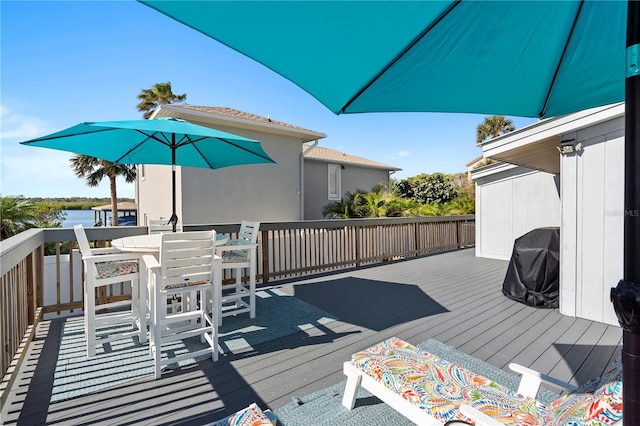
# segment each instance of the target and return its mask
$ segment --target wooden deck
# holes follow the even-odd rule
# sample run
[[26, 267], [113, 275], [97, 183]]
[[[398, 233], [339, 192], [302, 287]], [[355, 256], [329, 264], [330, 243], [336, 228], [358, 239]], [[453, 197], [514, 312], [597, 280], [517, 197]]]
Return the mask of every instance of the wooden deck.
[[476, 258], [472, 248], [448, 253], [288, 282], [280, 281], [271, 285], [341, 318], [323, 327], [302, 332], [256, 346], [253, 352], [224, 356], [216, 363], [205, 361], [194, 366], [165, 374], [157, 381], [151, 376], [88, 396], [57, 403], [49, 403], [62, 320], [41, 322], [21, 373], [2, 412], [3, 424], [93, 424], [204, 424], [223, 417], [253, 402], [264, 408], [276, 409], [290, 402], [293, 397], [305, 395], [343, 380], [342, 364], [352, 353], [394, 335], [414, 344], [433, 338], [506, 370], [508, 363], [514, 361], [578, 385], [599, 373], [618, 351], [622, 333], [620, 328], [560, 315], [557, 310], [536, 309], [511, 301], [502, 295], [501, 288], [507, 265], [504, 261]]

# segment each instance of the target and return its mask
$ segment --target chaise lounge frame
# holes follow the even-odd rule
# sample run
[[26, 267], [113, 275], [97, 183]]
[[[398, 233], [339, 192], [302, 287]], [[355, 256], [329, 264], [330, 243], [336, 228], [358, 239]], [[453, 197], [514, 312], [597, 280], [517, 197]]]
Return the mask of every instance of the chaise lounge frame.
[[[343, 371], [347, 378], [342, 402], [343, 406], [350, 410], [355, 406], [357, 389], [361, 387], [367, 390], [401, 414], [419, 426], [440, 426], [444, 423], [397, 393], [389, 389], [382, 383], [354, 365], [352, 361], [346, 361], [343, 365]], [[518, 388], [516, 392], [521, 395], [534, 399], [537, 397], [540, 387], [544, 383], [570, 392], [579, 389], [573, 385], [512, 362], [508, 367], [521, 376]], [[459, 411], [463, 416], [475, 422], [475, 426], [502, 426], [503, 424], [490, 417], [471, 406], [466, 404], [460, 404]], [[624, 421], [620, 420], [613, 425], [618, 426], [623, 426]]]

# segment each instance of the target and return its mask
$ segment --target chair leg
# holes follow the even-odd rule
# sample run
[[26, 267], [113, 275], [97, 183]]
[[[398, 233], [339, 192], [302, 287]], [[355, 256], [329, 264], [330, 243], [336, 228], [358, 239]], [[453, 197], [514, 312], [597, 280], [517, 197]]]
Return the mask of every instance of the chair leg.
[[347, 380], [342, 401], [343, 406], [350, 410], [355, 406], [356, 392], [361, 383], [362, 379], [362, 375], [353, 372], [347, 373], [345, 370], [345, 374], [347, 375]]
[[[236, 268], [234, 269], [235, 277], [235, 293], [239, 295], [242, 291], [242, 276], [243, 268]], [[240, 308], [242, 305], [241, 306], [241, 301], [240, 299], [236, 299], [236, 303], [235, 304], [236, 308]]]
[[249, 271], [249, 282], [250, 286], [249, 288], [250, 292], [249, 296], [250, 310], [250, 318], [254, 319], [256, 315], [256, 298], [255, 294], [256, 288], [256, 263], [255, 256], [251, 256]]
[[85, 294], [85, 313], [84, 317], [87, 343], [87, 357], [92, 357], [96, 355], [96, 335], [95, 312], [96, 307], [95, 300], [95, 288], [89, 283], [87, 283], [87, 290]]
[[164, 314], [166, 314], [167, 307], [165, 306], [166, 302], [166, 296], [161, 293], [160, 297], [155, 297], [154, 300], [155, 305], [153, 314], [154, 318], [153, 331], [153, 338], [152, 353], [154, 360], [155, 379], [159, 379], [161, 376], [162, 368], [161, 364], [162, 350], [162, 332], [161, 319]]
[[139, 328], [140, 334], [139, 339], [141, 343], [147, 343], [147, 284], [145, 274], [140, 273], [140, 279], [137, 281], [138, 291], [137, 309], [139, 318]]

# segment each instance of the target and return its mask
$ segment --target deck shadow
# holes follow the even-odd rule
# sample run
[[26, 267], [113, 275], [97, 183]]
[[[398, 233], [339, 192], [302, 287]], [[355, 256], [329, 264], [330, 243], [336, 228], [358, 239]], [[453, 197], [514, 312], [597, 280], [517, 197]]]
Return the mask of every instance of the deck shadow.
[[[572, 375], [574, 380], [578, 385], [582, 385], [594, 378], [600, 376], [615, 359], [621, 355], [622, 345], [598, 345], [564, 344], [556, 343], [552, 345], [561, 357], [567, 367], [559, 366], [556, 368], [568, 368]], [[604, 369], [595, 367], [598, 365], [604, 366]], [[551, 375], [554, 376], [553, 370]]]
[[449, 311], [426, 294], [416, 285], [405, 284], [352, 277], [348, 277], [314, 283], [309, 283], [294, 285], [294, 296], [335, 316], [344, 322], [363, 327], [376, 331], [380, 331], [400, 324]]

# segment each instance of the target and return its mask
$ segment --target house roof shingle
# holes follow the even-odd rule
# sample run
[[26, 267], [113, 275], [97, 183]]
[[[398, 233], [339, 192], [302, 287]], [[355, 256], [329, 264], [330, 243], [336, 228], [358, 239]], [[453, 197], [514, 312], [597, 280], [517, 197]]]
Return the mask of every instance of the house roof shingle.
[[332, 149], [317, 146], [315, 147], [305, 147], [304, 154], [305, 159], [309, 159], [336, 163], [339, 164], [350, 164], [365, 167], [383, 169], [395, 171], [403, 170], [402, 169], [386, 164], [374, 161], [353, 155], [348, 154]]
[[227, 118], [238, 124], [242, 123], [252, 126], [259, 126], [263, 129], [269, 128], [274, 130], [279, 129], [283, 132], [292, 133], [300, 135], [304, 135], [304, 140], [307, 141], [327, 137], [324, 133], [319, 132], [284, 122], [227, 107], [202, 106], [179, 104], [171, 104], [169, 105], [161, 105], [158, 111], [158, 116], [173, 116], [180, 112], [188, 115], [190, 112], [194, 112], [201, 116], [208, 117], [215, 120], [226, 120]]

